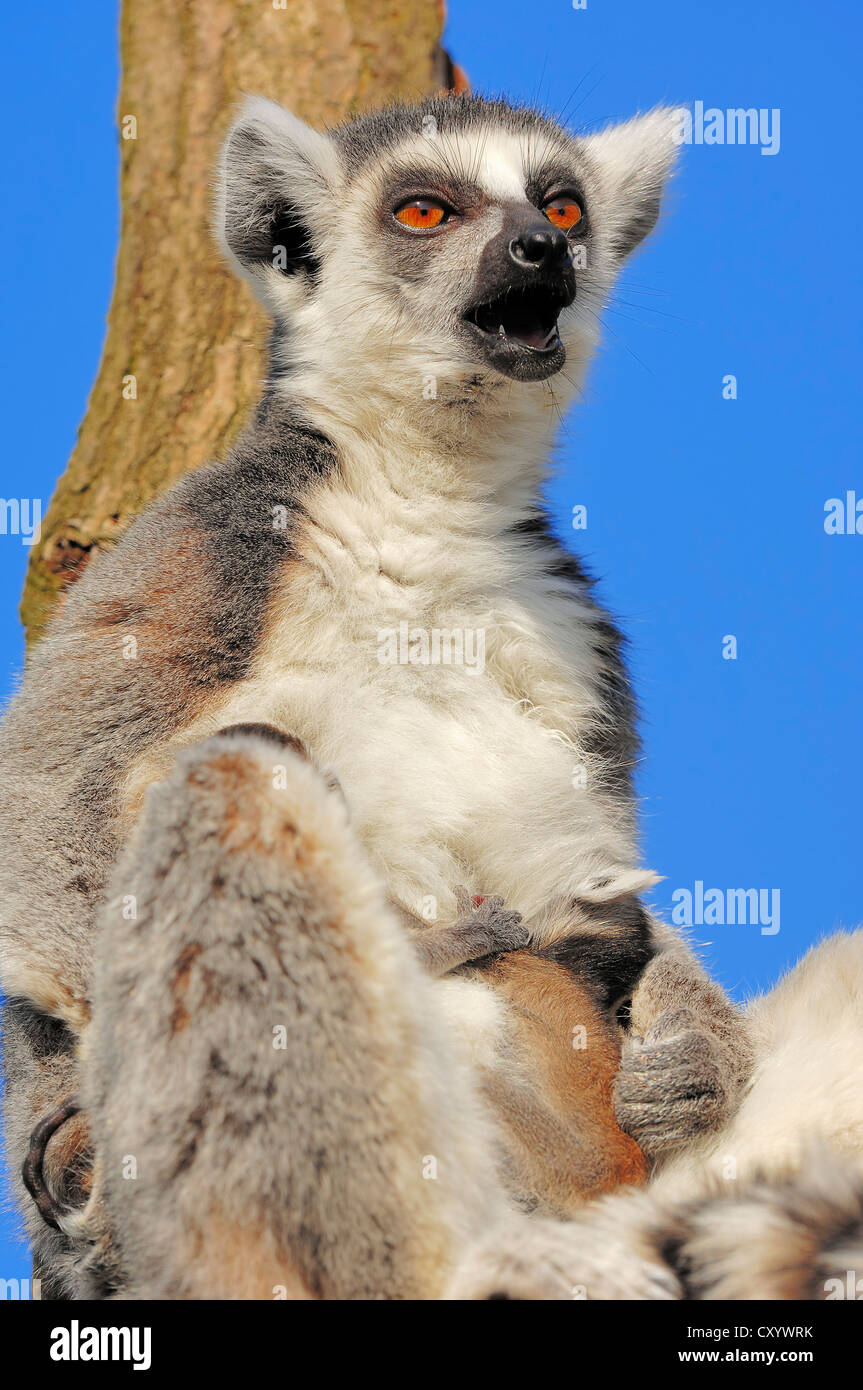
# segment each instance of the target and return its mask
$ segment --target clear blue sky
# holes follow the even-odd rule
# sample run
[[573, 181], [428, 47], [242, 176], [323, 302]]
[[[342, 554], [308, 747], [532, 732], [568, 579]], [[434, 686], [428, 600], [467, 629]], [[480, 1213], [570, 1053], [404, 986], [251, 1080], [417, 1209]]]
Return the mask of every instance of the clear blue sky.
[[[771, 157], [748, 145], [689, 146], [658, 235], [626, 272], [584, 403], [568, 421], [561, 470], [550, 493], [557, 522], [601, 577], [602, 593], [631, 636], [633, 670], [644, 712], [645, 757], [640, 776], [647, 861], [665, 877], [655, 901], [666, 912], [677, 888], [764, 888], [781, 892], [781, 930], [765, 936], [757, 925], [696, 927], [719, 979], [739, 997], [766, 984], [823, 932], [863, 920], [860, 796], [861, 590], [863, 536], [826, 536], [823, 504], [853, 488], [863, 498], [858, 422], [861, 376], [859, 81], [863, 22], [851, 0], [711, 0], [588, 0], [584, 11], [562, 0], [526, 8], [522, 0], [450, 0], [449, 47], [478, 88], [540, 102], [588, 126], [664, 101], [781, 110], [781, 149]], [[73, 7], [52, 0], [39, 8], [7, 7], [3, 83], [7, 205], [0, 227], [8, 315], [3, 496], [48, 496], [69, 454], [98, 363], [117, 239], [116, 6], [106, 0]], [[10, 690], [23, 653], [16, 612], [27, 552], [16, 537], [0, 536], [0, 686]], [[26, 1273], [28, 1261], [0, 1215], [0, 1278]], [[568, 521], [578, 503], [588, 508], [588, 529], [574, 536]], [[738, 400], [721, 398], [725, 374], [738, 377]], [[738, 660], [721, 659], [725, 635], [738, 638]]]

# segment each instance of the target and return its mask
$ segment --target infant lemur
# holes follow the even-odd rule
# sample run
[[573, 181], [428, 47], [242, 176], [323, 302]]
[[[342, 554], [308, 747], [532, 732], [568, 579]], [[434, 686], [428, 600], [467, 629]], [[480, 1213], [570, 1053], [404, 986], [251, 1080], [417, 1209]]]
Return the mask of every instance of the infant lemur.
[[[14, 1171], [28, 1155], [31, 1197], [21, 1193], [45, 1290], [60, 1296], [439, 1297], [490, 1229], [555, 1241], [580, 1204], [722, 1125], [734, 1111], [752, 1059], [748, 1028], [679, 939], [651, 919], [637, 896], [655, 881], [639, 859], [631, 776], [637, 747], [620, 637], [578, 561], [555, 540], [539, 498], [561, 414], [580, 389], [604, 302], [623, 261], [655, 224], [675, 149], [668, 111], [576, 138], [547, 117], [500, 102], [459, 96], [376, 113], [320, 135], [265, 99], [249, 100], [226, 140], [218, 203], [222, 242], [274, 318], [269, 374], [253, 423], [224, 462], [199, 470], [158, 501], [71, 591], [29, 666], [3, 729], [1, 984], [7, 995], [8, 1144]], [[668, 1296], [665, 1275], [626, 1256], [618, 1281]]]

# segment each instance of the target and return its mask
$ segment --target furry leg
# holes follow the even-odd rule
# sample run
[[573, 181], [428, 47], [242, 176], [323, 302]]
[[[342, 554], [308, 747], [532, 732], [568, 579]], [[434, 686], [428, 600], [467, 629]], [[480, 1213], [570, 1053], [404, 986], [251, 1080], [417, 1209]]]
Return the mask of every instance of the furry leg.
[[426, 979], [349, 827], [343, 802], [295, 749], [237, 729], [181, 753], [171, 779], [150, 789], [141, 823], [118, 869], [99, 940], [84, 1071], [103, 1199], [121, 1258], [127, 1296], [170, 1298], [437, 1298], [466, 1241], [500, 1217], [502, 1201], [486, 1154], [491, 1151], [465, 1078], [454, 1062]]

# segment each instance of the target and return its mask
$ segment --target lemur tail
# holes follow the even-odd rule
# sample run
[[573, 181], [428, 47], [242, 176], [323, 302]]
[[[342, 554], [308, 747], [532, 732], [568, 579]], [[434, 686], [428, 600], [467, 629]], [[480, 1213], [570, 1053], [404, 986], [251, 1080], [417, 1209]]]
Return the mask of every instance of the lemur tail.
[[[605, 1268], [603, 1290], [597, 1296], [586, 1279], [587, 1296], [623, 1298], [621, 1275], [639, 1260], [657, 1282], [656, 1267], [661, 1265], [675, 1289], [674, 1298], [699, 1301], [760, 1300], [827, 1300], [863, 1297], [863, 1166], [860, 1161], [822, 1146], [811, 1148], [802, 1162], [795, 1163], [784, 1175], [773, 1169], [735, 1182], [707, 1179], [700, 1194], [676, 1201], [668, 1187], [610, 1194], [589, 1208], [577, 1223], [582, 1247], [610, 1247], [616, 1238], [630, 1251], [630, 1261], [618, 1259], [612, 1275]], [[658, 1295], [648, 1290], [635, 1296], [652, 1298]]]
[[253, 729], [235, 729], [181, 753], [171, 779], [150, 789], [140, 825], [117, 870], [97, 949], [92, 1024], [84, 1065], [101, 1200], [120, 1255], [125, 1296], [173, 1298], [438, 1298], [466, 1240], [492, 1217], [494, 1183], [485, 1170], [486, 1143], [467, 1083], [451, 1058], [426, 981], [349, 826], [344, 802], [296, 746]]
[[825, 1149], [811, 1151], [799, 1169], [783, 1178], [769, 1175], [743, 1183], [739, 1191], [717, 1193], [695, 1200], [675, 1213], [665, 1231], [666, 1255], [679, 1277], [686, 1298], [714, 1301], [735, 1300], [827, 1300], [863, 1297], [863, 1170], [859, 1164]]

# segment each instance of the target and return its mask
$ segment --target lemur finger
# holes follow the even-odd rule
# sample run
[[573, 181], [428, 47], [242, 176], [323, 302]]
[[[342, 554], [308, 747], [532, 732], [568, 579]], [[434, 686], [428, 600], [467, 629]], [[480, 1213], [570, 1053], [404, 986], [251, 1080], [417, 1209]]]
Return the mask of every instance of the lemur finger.
[[622, 1083], [627, 1076], [652, 1075], [663, 1089], [688, 1084], [694, 1074], [716, 1068], [715, 1047], [709, 1035], [699, 1030], [690, 1028], [663, 1039], [655, 1040], [649, 1035], [641, 1045], [629, 1040], [624, 1046], [619, 1078]]
[[[527, 944], [529, 937], [529, 930], [522, 920], [521, 914], [515, 911], [503, 908], [501, 899], [488, 899], [479, 911], [478, 919], [487, 933], [490, 951], [519, 949]], [[485, 911], [488, 902], [498, 904], [489, 910]]]
[[722, 1115], [727, 1101], [723, 1072], [710, 1037], [694, 1030], [689, 1030], [669, 1040], [651, 1045], [625, 1044], [621, 1068], [614, 1085], [615, 1112], [621, 1128], [639, 1143], [643, 1150], [650, 1156], [688, 1141], [693, 1135], [713, 1126]]
[[692, 1010], [685, 1007], [675, 1009], [670, 1009], [662, 1013], [646, 1034], [645, 1039], [646, 1044], [660, 1041], [687, 1031], [698, 1031], [698, 1019]]
[[504, 904], [503, 898], [499, 896], [494, 895], [492, 896], [484, 897], [477, 910], [479, 915], [485, 918], [493, 916], [503, 908]]
[[464, 885], [455, 886], [454, 893], [456, 905], [457, 917], [460, 919], [471, 915], [474, 911], [471, 894]]

